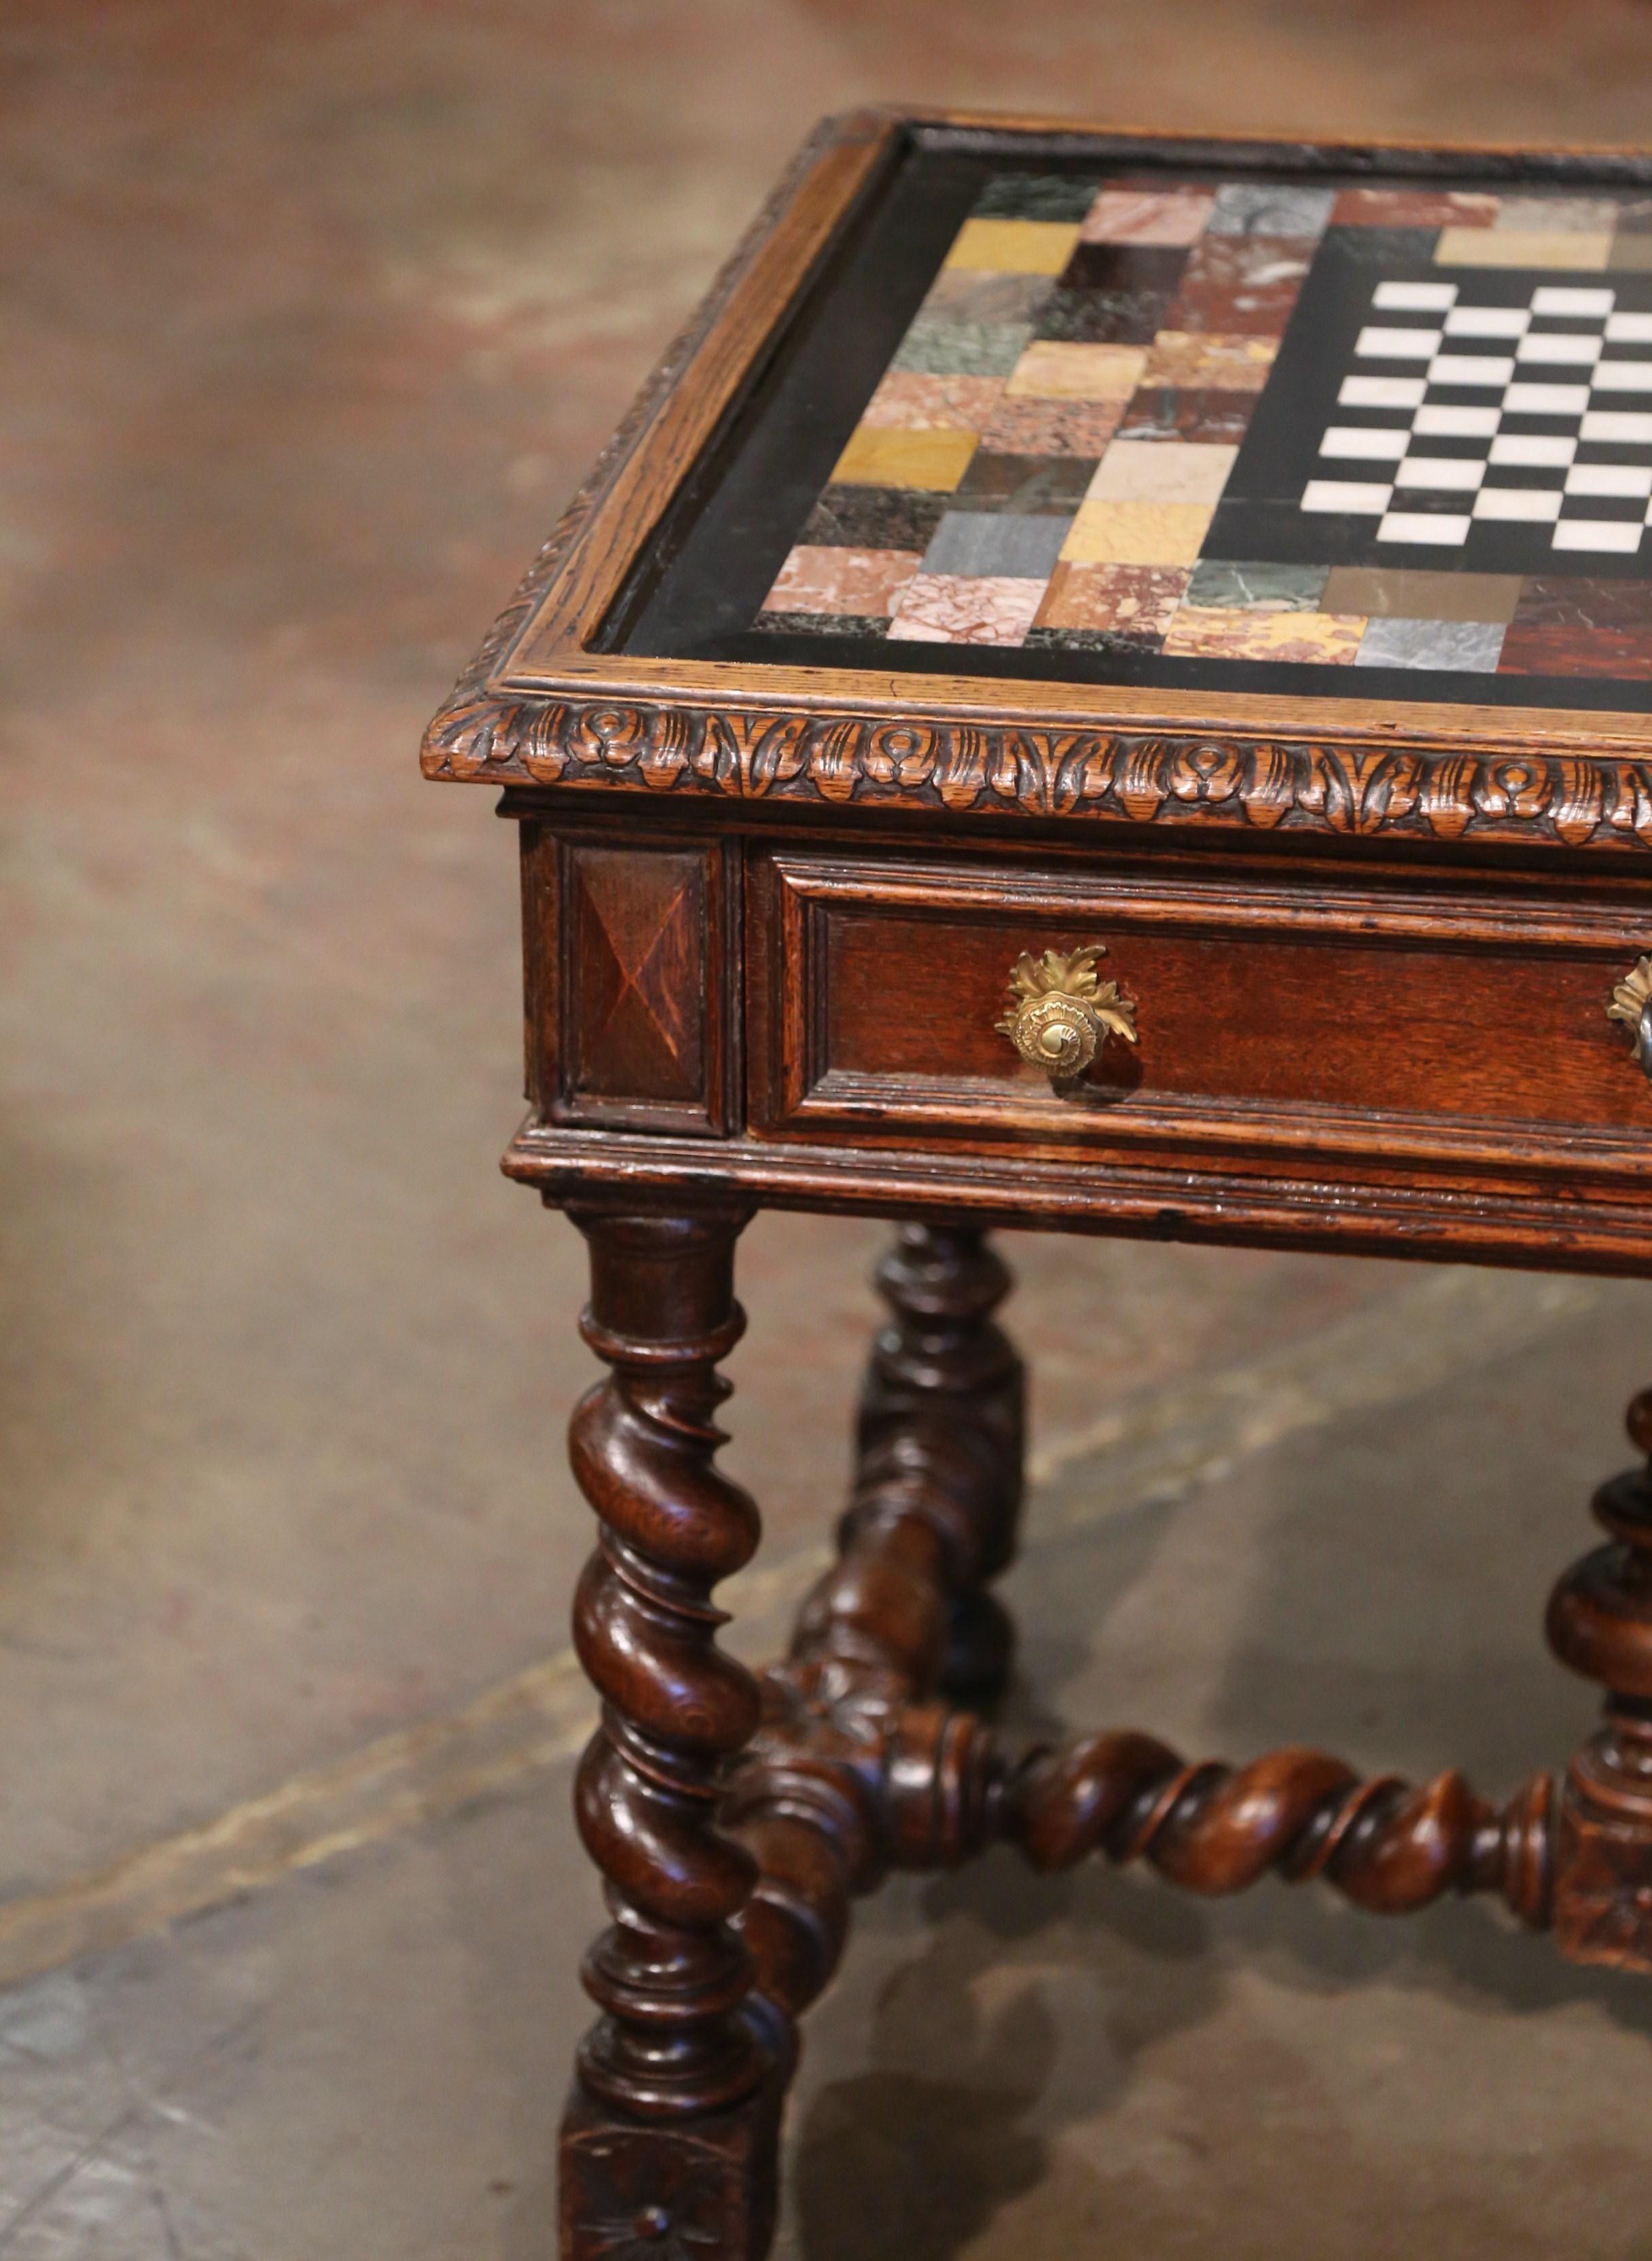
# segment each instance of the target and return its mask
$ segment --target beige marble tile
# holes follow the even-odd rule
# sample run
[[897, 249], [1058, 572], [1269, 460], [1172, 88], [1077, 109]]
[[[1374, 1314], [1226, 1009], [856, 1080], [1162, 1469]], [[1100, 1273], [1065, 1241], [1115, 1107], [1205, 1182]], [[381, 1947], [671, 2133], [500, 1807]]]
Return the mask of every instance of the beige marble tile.
[[1177, 565], [1191, 565], [1197, 558], [1214, 513], [1210, 507], [1182, 504], [1099, 499], [1085, 501], [1072, 523], [1061, 554], [1063, 562]]
[[1512, 620], [1525, 583], [1521, 576], [1407, 569], [1342, 567], [1330, 571], [1321, 600], [1324, 613], [1459, 622], [1503, 623]]
[[1611, 232], [1618, 223], [1621, 207], [1616, 199], [1510, 195], [1500, 197], [1493, 226], [1498, 234], [1544, 235], [1560, 233], [1593, 234]]
[[1212, 506], [1219, 499], [1238, 454], [1237, 447], [1172, 441], [1116, 439], [1110, 446], [1089, 484], [1087, 499]]
[[1268, 380], [1278, 346], [1274, 339], [1239, 334], [1160, 331], [1150, 350], [1145, 383], [1192, 390], [1260, 391]]
[[1026, 346], [1007, 383], [1008, 397], [1115, 400], [1122, 407], [1138, 385], [1147, 363], [1147, 348], [1142, 347], [1036, 341]]
[[1442, 230], [1434, 255], [1435, 263], [1443, 266], [1486, 266], [1600, 271], [1607, 267], [1613, 240], [1609, 232], [1505, 233], [1497, 228], [1453, 226]]

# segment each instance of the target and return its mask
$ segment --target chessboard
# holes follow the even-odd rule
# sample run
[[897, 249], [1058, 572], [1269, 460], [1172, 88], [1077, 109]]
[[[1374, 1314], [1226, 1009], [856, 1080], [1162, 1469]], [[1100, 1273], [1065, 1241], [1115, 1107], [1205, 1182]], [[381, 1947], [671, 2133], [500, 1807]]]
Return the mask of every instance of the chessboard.
[[1325, 467], [1304, 484], [1303, 511], [1375, 518], [1375, 542], [1465, 549], [1477, 527], [1529, 526], [1553, 556], [1637, 555], [1652, 513], [1652, 312], [1619, 307], [1619, 291], [1606, 284], [1536, 284], [1516, 304], [1453, 281], [1380, 281], [1354, 346], [1357, 363], [1338, 388], [1339, 420], [1325, 428], [1318, 453]]

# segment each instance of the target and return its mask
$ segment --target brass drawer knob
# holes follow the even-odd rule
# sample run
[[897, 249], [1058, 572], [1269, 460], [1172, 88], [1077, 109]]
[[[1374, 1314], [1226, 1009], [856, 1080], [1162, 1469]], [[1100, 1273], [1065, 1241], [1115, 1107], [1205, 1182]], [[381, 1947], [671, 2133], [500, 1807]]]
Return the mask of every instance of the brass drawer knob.
[[1134, 1003], [1122, 995], [1117, 982], [1099, 979], [1095, 961], [1106, 954], [1104, 946], [1094, 944], [1066, 954], [1046, 950], [1040, 958], [1024, 953], [1012, 970], [1009, 984], [1009, 1008], [995, 1026], [1009, 1037], [1024, 1060], [1047, 1072], [1056, 1086], [1073, 1081], [1089, 1067], [1110, 1034], [1116, 1034], [1132, 1044], [1137, 1042]]
[[1615, 986], [1605, 1008], [1607, 1017], [1634, 1030], [1634, 1053], [1648, 1079], [1652, 1079], [1652, 956], [1642, 957], [1629, 973]]

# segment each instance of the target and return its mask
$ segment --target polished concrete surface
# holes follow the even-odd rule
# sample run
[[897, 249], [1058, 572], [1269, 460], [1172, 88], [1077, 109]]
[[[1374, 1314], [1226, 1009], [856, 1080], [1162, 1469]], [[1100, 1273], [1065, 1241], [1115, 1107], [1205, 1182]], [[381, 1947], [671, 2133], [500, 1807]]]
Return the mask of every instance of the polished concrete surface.
[[[1604, 140], [1645, 134], [1652, 20], [1641, 0], [1310, 6], [1298, 0], [1102, 0], [1005, 11], [968, 0], [271, 2], [16, 0], [0, 17], [0, 659], [6, 682], [0, 985], [0, 1916], [394, 1732], [444, 1717], [557, 1647], [587, 1520], [561, 1464], [561, 1421], [590, 1367], [572, 1333], [582, 1271], [575, 1237], [493, 1172], [518, 1105], [512, 843], [486, 796], [417, 781], [417, 731], [657, 353], [816, 111], [861, 98], [947, 98], [1182, 124]], [[1282, 1890], [1211, 1910], [1110, 1874], [1038, 1884], [998, 1862], [868, 1909], [844, 1981], [815, 2020], [792, 2131], [788, 2250], [806, 2257], [1134, 2252], [1652, 2256], [1634, 2202], [1646, 2169], [1647, 2012], [1636, 1984], [1571, 1973], [1472, 1907], [1391, 1931]], [[1498, 1789], [1577, 1739], [1591, 1700], [1546, 1661], [1536, 1630], [1552, 1574], [1584, 1542], [1586, 1487], [1620, 1461], [1617, 1408], [1641, 1379], [1652, 1296], [1638, 1287], [1462, 1288], [1396, 1266], [1020, 1239], [1017, 1329], [1038, 1364], [1040, 1486], [1016, 1590], [1045, 1716], [1129, 1719], [1231, 1752], [1311, 1734], [1371, 1762], [1466, 1764]], [[549, 2139], [578, 2008], [570, 1944], [594, 1919], [554, 1766], [499, 1797], [0, 1996], [0, 2261], [303, 2261], [547, 2254]], [[770, 1217], [748, 1235], [730, 1463], [762, 1496], [775, 1563], [819, 1544], [839, 1487], [876, 1231]]]

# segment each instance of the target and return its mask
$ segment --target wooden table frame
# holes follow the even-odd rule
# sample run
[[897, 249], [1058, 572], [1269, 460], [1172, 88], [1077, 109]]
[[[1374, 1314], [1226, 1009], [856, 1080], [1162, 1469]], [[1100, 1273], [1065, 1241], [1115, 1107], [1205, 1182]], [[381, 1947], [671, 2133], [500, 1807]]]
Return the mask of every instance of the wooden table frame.
[[[1630, 154], [1293, 147], [1115, 135], [1048, 122], [856, 114], [822, 126], [641, 399], [426, 737], [427, 774], [496, 783], [521, 829], [529, 1115], [505, 1167], [574, 1218], [592, 1251], [585, 1338], [611, 1371], [573, 1416], [572, 1464], [601, 1529], [574, 1607], [578, 1652], [605, 1711], [578, 1775], [578, 1820], [614, 1916], [585, 1966], [600, 2017], [584, 2043], [564, 2129], [562, 2250], [581, 2261], [763, 2253], [772, 2225], [779, 2116], [801, 2013], [829, 1980], [854, 1898], [895, 1868], [951, 1865], [1003, 1840], [1047, 1870], [1101, 1852], [1205, 1893], [1317, 1877], [1368, 1910], [1403, 1913], [1448, 1891], [1489, 1891], [1576, 1957], [1652, 1970], [1652, 1476], [1643, 1466], [1597, 1497], [1609, 1540], [1561, 1580], [1548, 1619], [1555, 1653], [1607, 1691], [1604, 1726], [1557, 1779], [1541, 1771], [1496, 1805], [1449, 1771], [1419, 1789], [1296, 1748], [1241, 1765], [1193, 1762], [1133, 1730], [1019, 1749], [982, 1715], [1009, 1665], [1012, 1633], [988, 1583], [1011, 1558], [1021, 1485], [1023, 1372], [994, 1315], [1009, 1283], [986, 1229], [1005, 1224], [1636, 1274], [1652, 1273], [1651, 1097], [1603, 1002], [1652, 931], [1652, 715], [1163, 692], [636, 657], [592, 646], [844, 233], [915, 139], [1370, 176], [1652, 184], [1652, 163]], [[805, 1604], [788, 1657], [758, 1680], [719, 1648], [714, 1589], [756, 1549], [757, 1508], [715, 1466], [721, 1360], [739, 1335], [734, 1245], [763, 1204], [906, 1219], [879, 1280], [892, 1317], [873, 1348], [837, 1560]], [[1185, 1031], [1176, 1087], [1081, 1098], [998, 1071], [983, 1015], [1016, 949], [1099, 936], [1161, 969], [1156, 1013]], [[1263, 1067], [1241, 989], [1207, 1039], [1195, 1011], [1199, 984], [1235, 955], [1264, 985], [1279, 1066]], [[1454, 1010], [1498, 1019], [1513, 999], [1531, 1051], [1434, 1041]], [[1320, 1008], [1327, 966], [1361, 1002], [1341, 1044]], [[1245, 1042], [1256, 1088], [1236, 1099], [1219, 1046]], [[1652, 1454], [1652, 1392], [1630, 1409], [1634, 1443]]]

